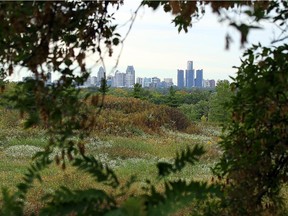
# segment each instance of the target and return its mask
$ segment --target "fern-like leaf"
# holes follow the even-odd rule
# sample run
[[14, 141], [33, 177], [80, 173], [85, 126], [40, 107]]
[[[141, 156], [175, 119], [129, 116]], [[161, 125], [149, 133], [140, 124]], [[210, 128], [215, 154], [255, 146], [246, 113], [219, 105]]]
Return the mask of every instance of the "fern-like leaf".
[[182, 151], [181, 153], [177, 153], [176, 157], [173, 163], [174, 164], [172, 164], [165, 162], [159, 162], [157, 165], [158, 169], [158, 173], [160, 177], [164, 177], [169, 175], [172, 173], [180, 172], [188, 163], [193, 165], [194, 164], [199, 160], [200, 156], [202, 156], [205, 152], [202, 146], [197, 145], [191, 150], [188, 146], [187, 149]]
[[10, 194], [7, 188], [2, 188], [2, 202], [0, 210], [0, 215], [12, 216], [13, 215], [22, 215], [23, 213], [22, 204], [18, 198], [14, 195], [10, 195]]
[[78, 169], [88, 173], [94, 177], [97, 182], [101, 182], [114, 188], [118, 187], [119, 186], [119, 182], [116, 175], [115, 175], [114, 171], [107, 166], [104, 166], [101, 162], [96, 160], [93, 156], [84, 156], [81, 158], [76, 158], [73, 163], [73, 166], [77, 167]]
[[173, 181], [165, 182], [165, 189], [164, 193], [155, 192], [151, 192], [151, 195], [146, 197], [147, 201], [146, 203], [148, 211], [148, 215], [168, 215], [186, 206], [191, 205], [192, 202], [196, 203], [197, 202], [205, 201], [209, 197], [213, 195], [220, 195], [220, 188], [215, 185], [209, 185], [206, 183], [202, 183], [194, 181], [188, 183], [183, 180]]
[[94, 189], [78, 190], [72, 191], [66, 187], [62, 187], [53, 194], [54, 195], [49, 195], [44, 198], [46, 200], [50, 200], [47, 206], [41, 210], [40, 215], [86, 215], [102, 215], [110, 211], [115, 208], [116, 204], [115, 200], [111, 197], [105, 192], [101, 190]]

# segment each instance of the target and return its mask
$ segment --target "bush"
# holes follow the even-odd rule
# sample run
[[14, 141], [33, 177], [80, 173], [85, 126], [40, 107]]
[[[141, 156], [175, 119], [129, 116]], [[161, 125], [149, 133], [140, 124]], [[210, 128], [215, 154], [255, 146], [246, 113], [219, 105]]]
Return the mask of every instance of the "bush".
[[180, 111], [175, 108], [173, 108], [163, 105], [156, 105], [151, 103], [147, 101], [143, 101], [139, 99], [131, 98], [123, 98], [111, 96], [107, 96], [105, 99], [104, 108], [101, 112], [97, 118], [96, 126], [95, 130], [106, 133], [119, 135], [124, 134], [128, 135], [143, 134], [142, 132], [150, 134], [161, 133], [162, 131], [162, 127], [167, 128], [173, 130], [178, 130], [182, 131], [186, 129], [190, 124], [186, 116]]

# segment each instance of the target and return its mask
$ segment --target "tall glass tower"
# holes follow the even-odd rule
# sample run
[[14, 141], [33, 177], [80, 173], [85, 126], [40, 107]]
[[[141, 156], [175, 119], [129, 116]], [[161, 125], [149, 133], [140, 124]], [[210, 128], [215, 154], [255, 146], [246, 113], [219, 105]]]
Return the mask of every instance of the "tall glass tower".
[[193, 61], [188, 61], [187, 64], [186, 76], [185, 75], [186, 79], [185, 86], [188, 88], [192, 88], [194, 85], [194, 72], [195, 72], [193, 68]]
[[178, 88], [184, 88], [184, 70], [179, 70], [178, 68], [177, 73], [177, 84]]
[[131, 88], [135, 85], [135, 71], [133, 66], [131, 65], [132, 66], [128, 66], [126, 70], [126, 87]]
[[187, 70], [193, 70], [193, 61], [187, 61]]
[[105, 71], [103, 67], [101, 66], [98, 71], [97, 75], [98, 81], [101, 81], [101, 79], [105, 78]]
[[196, 70], [196, 74], [195, 85], [196, 87], [201, 88], [203, 87], [203, 69], [198, 69], [200, 70]]

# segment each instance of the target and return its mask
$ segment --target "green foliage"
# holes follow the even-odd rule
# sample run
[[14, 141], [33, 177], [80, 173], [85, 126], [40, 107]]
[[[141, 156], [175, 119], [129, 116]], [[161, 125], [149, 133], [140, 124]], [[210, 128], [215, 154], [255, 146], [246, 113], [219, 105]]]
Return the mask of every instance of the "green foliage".
[[175, 108], [170, 107], [163, 105], [156, 105], [144, 100], [141, 100], [133, 98], [129, 98], [115, 97], [107, 95], [103, 107], [104, 108], [98, 116], [97, 121], [95, 124], [95, 128], [103, 133], [123, 135], [123, 134], [130, 135], [134, 132], [141, 131], [150, 134], [162, 132], [162, 128], [184, 131], [190, 124], [188, 120], [184, 114]]
[[150, 100], [152, 96], [151, 91], [148, 90], [150, 89], [144, 89], [141, 84], [137, 83], [136, 83], [133, 88], [132, 97], [137, 98], [143, 100]]
[[133, 88], [133, 97], [136, 98], [141, 98], [141, 94], [143, 90], [142, 87], [142, 85], [138, 83], [136, 83]]
[[193, 89], [192, 91], [187, 94], [183, 95], [182, 98], [184, 104], [196, 104], [200, 102], [201, 101], [208, 101], [210, 97], [211, 93], [211, 91], [203, 89]]
[[[217, 196], [219, 192], [219, 189], [213, 185], [208, 185], [207, 183], [203, 183], [192, 181], [189, 183], [183, 180], [178, 180], [174, 181], [169, 181], [165, 182], [164, 192], [160, 193], [156, 191], [154, 187], [151, 188], [151, 196], [148, 195], [146, 199], [148, 199], [148, 215], [168, 215], [177, 212], [177, 210], [187, 206], [194, 202], [195, 206], [203, 204], [204, 201], [208, 199], [208, 197], [213, 195]], [[200, 215], [200, 212], [194, 211], [194, 213]]]
[[105, 95], [109, 90], [110, 86], [107, 85], [107, 80], [104, 78], [101, 79], [101, 84], [99, 90], [98, 91], [103, 95]]
[[197, 121], [201, 120], [202, 116], [206, 117], [207, 119], [208, 115], [209, 107], [209, 102], [207, 101], [202, 100], [195, 104], [184, 104], [179, 107], [180, 110], [192, 121]]
[[[146, 202], [148, 206], [148, 215], [167, 215], [177, 211], [178, 209], [182, 208], [193, 201], [196, 203], [202, 201], [207, 200], [208, 196], [217, 196], [221, 193], [218, 187], [214, 185], [209, 185], [206, 183], [201, 183], [193, 180], [188, 183], [184, 180], [168, 181], [164, 180], [164, 192], [157, 192], [153, 184], [150, 188], [150, 195], [146, 196]], [[173, 163], [172, 164], [163, 162], [159, 162], [157, 165], [158, 169], [159, 177], [166, 177], [173, 173], [179, 172], [188, 164], [194, 165], [204, 153], [203, 148], [196, 145], [192, 150], [189, 148], [177, 155]], [[197, 214], [201, 214], [198, 211]]]
[[106, 166], [106, 167], [100, 162], [95, 159], [94, 157], [90, 156], [85, 156], [82, 158], [76, 158], [73, 162], [73, 166], [77, 167], [78, 169], [88, 173], [95, 178], [95, 181], [100, 182], [104, 182], [110, 186], [114, 188], [117, 188], [115, 187], [119, 186], [119, 182], [115, 174], [111, 169]]
[[0, 211], [1, 215], [13, 216], [14, 215], [21, 215], [22, 213], [22, 209], [20, 201], [15, 200], [15, 196], [11, 195], [8, 190], [7, 188], [2, 188], [2, 197], [3, 197], [1, 209]]
[[103, 215], [108, 212], [112, 209], [116, 207], [116, 203], [114, 199], [102, 190], [93, 189], [79, 190], [71, 191], [69, 188], [63, 187], [58, 190], [52, 195], [46, 196], [45, 199], [50, 200], [47, 206], [41, 209], [40, 215], [68, 215], [72, 214], [81, 215]]
[[[40, 151], [34, 156], [34, 160], [25, 173], [22, 182], [18, 184], [16, 192], [9, 194], [7, 189], [2, 189], [1, 215], [23, 215], [28, 193], [37, 179], [42, 183], [41, 172], [53, 162], [49, 157], [56, 148], [60, 150], [55, 157], [55, 162], [64, 169], [71, 164], [114, 191], [110, 194], [102, 189], [90, 188], [79, 190], [62, 187], [47, 196], [40, 213], [44, 215], [100, 215], [104, 214], [117, 215], [165, 215], [173, 213], [191, 203], [193, 207], [202, 202], [217, 207], [217, 200], [221, 199], [220, 212], [224, 215], [244, 215], [279, 214], [281, 207], [280, 187], [287, 182], [288, 164], [287, 142], [287, 69], [287, 44], [281, 45], [272, 49], [255, 45], [245, 53], [247, 57], [239, 68], [238, 74], [232, 86], [236, 94], [231, 98], [232, 121], [227, 125], [227, 132], [220, 144], [223, 150], [223, 157], [216, 169], [218, 176], [226, 178], [227, 183], [221, 193], [217, 184], [200, 183], [194, 180], [169, 180], [160, 177], [157, 183], [163, 186], [161, 191], [157, 191], [156, 186], [147, 180], [146, 189], [139, 195], [131, 195], [126, 201], [116, 200], [127, 193], [130, 185], [138, 180], [132, 179], [122, 185], [113, 170], [104, 165], [93, 157], [86, 155], [84, 142], [94, 128], [101, 130], [96, 124], [114, 116], [109, 109], [104, 117], [99, 115], [107, 89], [106, 83], [102, 85], [102, 101], [99, 95], [90, 97], [88, 93], [83, 95], [73, 85], [82, 84], [87, 79], [89, 74], [85, 65], [87, 53], [98, 53], [102, 60], [103, 44], [111, 57], [115, 45], [120, 44], [120, 36], [116, 31], [117, 25], [113, 25], [114, 13], [108, 13], [108, 8], [119, 7], [122, 1], [89, 1], [35, 2], [0, 2], [0, 46], [0, 61], [2, 66], [0, 77], [0, 91], [2, 96], [5, 76], [13, 74], [15, 66], [24, 67], [33, 74], [34, 79], [20, 83], [8, 97], [15, 108], [19, 109], [25, 120], [25, 128], [40, 127], [45, 128], [49, 139], [44, 151]], [[187, 31], [192, 24], [192, 19], [197, 18], [204, 13], [202, 6], [209, 2], [214, 12], [220, 13], [221, 9], [253, 4], [254, 7], [245, 12], [247, 16], [256, 20], [271, 19], [268, 15], [272, 15], [272, 20], [282, 26], [286, 25], [288, 3], [284, 1], [269, 2], [262, 5], [258, 2], [176, 1], [143, 1], [142, 5], [147, 5], [155, 9], [162, 6], [166, 12], [171, 12], [174, 16], [173, 23], [181, 30]], [[182, 129], [189, 125], [181, 113], [174, 109], [163, 106], [160, 110], [154, 107], [134, 116], [138, 123], [146, 124], [150, 130], [169, 124]], [[181, 171], [187, 163], [194, 164], [204, 151], [196, 146], [193, 150], [184, 151], [177, 156], [173, 164], [158, 163], [159, 177], [166, 176]], [[228, 16], [224, 18], [241, 33], [241, 43], [245, 44], [249, 31], [256, 26], [236, 22]], [[171, 106], [178, 106], [178, 96], [172, 88], [167, 96], [156, 97], [157, 103], [167, 103]], [[50, 87], [45, 85], [49, 69], [60, 74], [59, 83]], [[130, 104], [124, 106], [126, 118], [119, 119], [130, 123], [128, 116], [135, 108]], [[208, 101], [202, 98], [187, 103], [197, 107]], [[80, 75], [75, 75], [73, 67], [80, 70]], [[288, 38], [284, 35], [278, 42]], [[218, 96], [223, 91], [219, 87]], [[206, 110], [200, 117], [207, 115]], [[173, 121], [166, 116], [173, 116]]]
[[[18, 191], [8, 200], [14, 200], [15, 210], [10, 209], [12, 213], [19, 214], [18, 208], [22, 215], [27, 193], [31, 188], [35, 179], [41, 180], [40, 172], [52, 162], [48, 157], [56, 146], [61, 149], [61, 156], [57, 155], [54, 160], [65, 169], [68, 160], [73, 160], [72, 155], [83, 154], [84, 148], [81, 141], [90, 133], [95, 121], [98, 104], [97, 100], [92, 100], [94, 109], [85, 102], [90, 94], [86, 94], [80, 101], [80, 90], [73, 87], [75, 83], [80, 84], [86, 80], [89, 74], [86, 69], [85, 60], [87, 51], [101, 54], [100, 40], [105, 40], [106, 47], [112, 52], [111, 41], [120, 36], [115, 31], [116, 26], [111, 24], [112, 16], [107, 11], [108, 5], [119, 5], [118, 2], [105, 3], [101, 1], [87, 2], [19, 2], [15, 3], [5, 2], [0, 2], [0, 12], [2, 19], [0, 26], [0, 42], [1, 46], [0, 59], [5, 73], [11, 75], [15, 66], [20, 66], [24, 67], [33, 73], [34, 77], [18, 84], [8, 97], [13, 103], [14, 107], [20, 110], [21, 116], [25, 118], [25, 128], [35, 127], [40, 125], [45, 128], [49, 137], [49, 141], [44, 151], [36, 154], [35, 160], [27, 170], [22, 183], [18, 184]], [[50, 87], [45, 85], [49, 68], [54, 72], [60, 72], [61, 76], [57, 84]], [[77, 77], [71, 67], [73, 62], [81, 70], [81, 74]], [[71, 137], [78, 137], [78, 141], [72, 140]]]
[[182, 151], [180, 155], [178, 153], [175, 159], [174, 164], [172, 164], [164, 162], [159, 162], [157, 165], [160, 178], [168, 175], [172, 173], [178, 172], [180, 171], [185, 167], [186, 163], [195, 164], [195, 162], [197, 162], [200, 156], [204, 154], [204, 152], [203, 148], [196, 145], [191, 151], [189, 147], [186, 151]]
[[209, 111], [208, 115], [209, 117], [209, 121], [216, 122], [227, 122], [230, 118], [231, 120], [231, 113], [228, 108], [228, 104], [231, 102], [231, 98], [233, 95], [233, 93], [230, 87], [229, 81], [225, 80], [223, 81], [219, 81], [217, 84], [215, 93], [211, 95], [211, 97], [209, 101]]
[[223, 157], [217, 167], [218, 174], [228, 179], [230, 184], [225, 190], [227, 194], [223, 202], [227, 205], [228, 211], [234, 215], [258, 215], [266, 213], [273, 214], [279, 214], [282, 205], [283, 205], [279, 191], [283, 184], [287, 183], [288, 163], [287, 138], [287, 127], [288, 117], [287, 113], [288, 105], [288, 82], [287, 73], [288, 67], [287, 56], [288, 45], [286, 44], [273, 48], [263, 47], [259, 44], [254, 46], [246, 51], [244, 60], [242, 60], [242, 64], [238, 69], [238, 73], [232, 85], [237, 94], [232, 97], [231, 109], [232, 111], [232, 122], [227, 125], [227, 134], [220, 143], [224, 151]]
[[169, 93], [166, 100], [167, 100], [166, 103], [168, 106], [173, 107], [178, 107], [179, 105], [179, 101], [177, 97], [176, 96], [176, 91], [173, 87], [172, 85], [169, 89]]

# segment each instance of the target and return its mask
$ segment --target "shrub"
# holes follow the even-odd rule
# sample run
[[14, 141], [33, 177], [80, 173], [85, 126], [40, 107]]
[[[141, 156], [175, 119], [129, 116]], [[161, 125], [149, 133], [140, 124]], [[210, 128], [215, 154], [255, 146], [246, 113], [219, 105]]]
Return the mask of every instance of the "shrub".
[[121, 134], [132, 135], [143, 134], [142, 132], [151, 134], [156, 133], [160, 133], [163, 127], [174, 130], [185, 130], [190, 124], [186, 116], [180, 111], [175, 108], [173, 108], [163, 105], [156, 105], [151, 103], [147, 101], [143, 101], [139, 99], [131, 98], [121, 98], [113, 96], [107, 96], [105, 99], [104, 108], [97, 118], [95, 129], [98, 131], [104, 131], [104, 133], [115, 134]]

